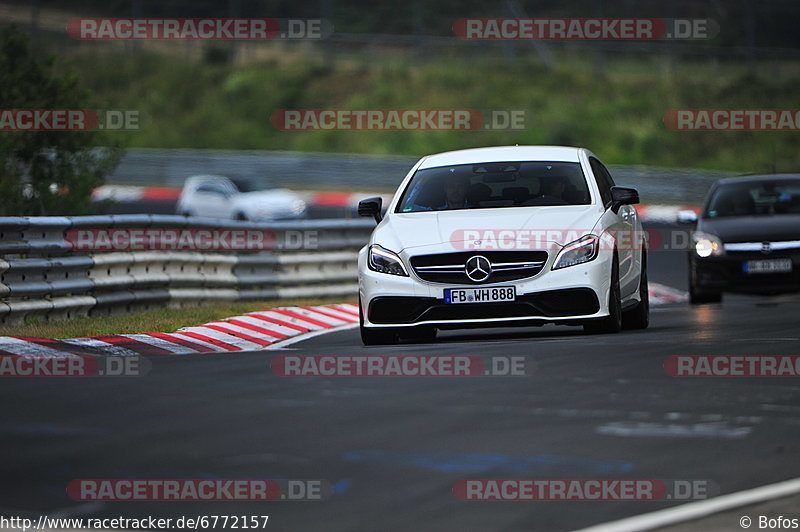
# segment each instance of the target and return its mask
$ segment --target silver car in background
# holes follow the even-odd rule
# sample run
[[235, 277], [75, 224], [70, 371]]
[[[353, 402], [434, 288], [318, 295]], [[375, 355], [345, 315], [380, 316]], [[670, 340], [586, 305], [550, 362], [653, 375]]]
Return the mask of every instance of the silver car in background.
[[196, 175], [186, 179], [177, 204], [176, 211], [180, 215], [198, 216], [255, 221], [291, 220], [305, 217], [307, 210], [306, 202], [299, 194], [287, 189], [259, 190], [245, 184], [238, 185], [232, 180], [226, 177], [217, 175]]

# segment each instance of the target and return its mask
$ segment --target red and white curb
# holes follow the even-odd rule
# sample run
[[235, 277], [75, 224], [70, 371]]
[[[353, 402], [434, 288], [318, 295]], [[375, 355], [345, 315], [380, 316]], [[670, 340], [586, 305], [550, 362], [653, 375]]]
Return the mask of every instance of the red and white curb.
[[635, 206], [641, 220], [648, 222], [676, 223], [679, 212], [685, 210], [691, 210], [699, 215], [700, 208], [693, 206], [663, 205], [656, 204], [641, 204]]
[[681, 303], [690, 301], [688, 292], [657, 283], [649, 283], [649, 294], [650, 304], [655, 306], [672, 303]]
[[125, 356], [148, 355], [173, 355], [264, 350], [275, 344], [283, 345], [287, 339], [298, 336], [307, 337], [317, 333], [353, 327], [359, 323], [359, 307], [353, 304], [335, 304], [321, 306], [276, 308], [215, 321], [201, 325], [182, 328], [173, 333], [151, 333], [95, 336], [66, 339], [50, 339], [6, 336], [0, 337], [0, 354], [24, 356], [63, 356], [73, 354], [91, 354]]
[[[324, 333], [357, 327], [359, 320], [359, 309], [357, 305], [344, 303], [320, 306], [275, 308], [214, 321], [201, 325], [185, 327], [173, 333], [149, 333], [95, 336], [64, 339], [53, 339], [7, 336], [0, 336], [0, 355], [37, 356], [62, 356], [74, 354], [90, 354], [124, 356], [149, 355], [176, 355], [264, 350], [281, 348]], [[651, 306], [688, 301], [688, 294], [684, 291], [651, 282], [649, 289]]]
[[92, 192], [92, 201], [112, 201], [124, 203], [141, 201], [145, 200], [166, 201], [177, 201], [181, 192], [181, 188], [163, 187], [149, 187], [118, 185], [105, 185], [95, 188]]

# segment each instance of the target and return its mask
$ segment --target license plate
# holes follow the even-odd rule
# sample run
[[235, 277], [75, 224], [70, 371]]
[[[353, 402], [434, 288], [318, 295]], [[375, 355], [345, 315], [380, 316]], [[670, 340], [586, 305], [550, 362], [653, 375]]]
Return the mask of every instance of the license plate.
[[748, 274], [788, 273], [792, 271], [792, 260], [788, 258], [786, 259], [756, 260], [743, 262], [743, 271]]
[[444, 294], [445, 303], [450, 304], [473, 303], [485, 303], [514, 301], [516, 296], [516, 290], [514, 286], [499, 286], [501, 287], [481, 288], [445, 289]]

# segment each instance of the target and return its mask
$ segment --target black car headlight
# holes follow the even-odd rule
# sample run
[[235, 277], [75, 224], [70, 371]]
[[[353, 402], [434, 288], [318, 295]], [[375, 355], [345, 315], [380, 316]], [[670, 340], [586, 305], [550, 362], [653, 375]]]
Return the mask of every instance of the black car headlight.
[[397, 254], [382, 247], [376, 244], [370, 246], [368, 254], [368, 266], [370, 270], [391, 275], [403, 276], [408, 277], [408, 274], [401, 260]]
[[600, 239], [594, 235], [587, 235], [566, 245], [558, 254], [554, 262], [552, 269], [554, 270], [585, 263], [595, 259], [598, 254]]

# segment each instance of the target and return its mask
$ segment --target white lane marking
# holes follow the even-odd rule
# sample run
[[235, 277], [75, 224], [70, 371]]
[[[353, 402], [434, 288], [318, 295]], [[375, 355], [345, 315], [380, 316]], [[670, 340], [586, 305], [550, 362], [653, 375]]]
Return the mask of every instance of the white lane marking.
[[109, 353], [116, 356], [139, 356], [139, 354], [129, 349], [93, 338], [73, 338], [71, 339], [62, 339], [61, 342], [81, 347], [88, 347], [95, 348], [101, 351]]
[[347, 324], [328, 329], [321, 329], [303, 333], [288, 339], [282, 340], [264, 348], [266, 350], [279, 350], [299, 342], [313, 338], [324, 334], [336, 332], [353, 329], [359, 327], [359, 324]]
[[752, 431], [752, 427], [731, 427], [723, 422], [704, 422], [685, 425], [677, 424], [651, 423], [641, 422], [637, 423], [621, 421], [608, 423], [595, 428], [596, 432], [604, 435], [626, 437], [654, 437], [677, 438], [711, 438], [734, 439], [744, 438]]
[[198, 350], [189, 348], [189, 347], [167, 341], [160, 338], [154, 337], [147, 334], [128, 334], [123, 336], [130, 338], [134, 340], [154, 346], [171, 352], [174, 354], [194, 354], [198, 353]]
[[582, 529], [575, 532], [631, 532], [651, 530], [699, 519], [725, 511], [785, 497], [795, 494], [800, 493], [800, 477], [789, 480], [720, 496], [705, 500], [688, 503], [675, 507], [609, 522]]
[[15, 355], [24, 356], [59, 358], [76, 356], [69, 353], [63, 352], [49, 347], [12, 337], [0, 337], [0, 350], [7, 351]]

